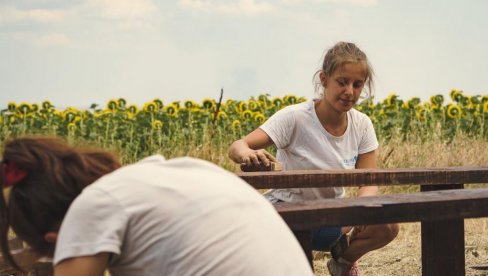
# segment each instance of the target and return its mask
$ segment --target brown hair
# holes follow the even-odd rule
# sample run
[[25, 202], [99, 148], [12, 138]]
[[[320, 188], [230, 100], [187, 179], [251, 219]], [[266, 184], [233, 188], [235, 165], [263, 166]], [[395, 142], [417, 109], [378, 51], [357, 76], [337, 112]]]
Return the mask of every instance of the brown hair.
[[[3, 158], [3, 163], [13, 162], [18, 168], [27, 172], [27, 176], [12, 187], [6, 203], [3, 195], [0, 200], [0, 244], [2, 253], [6, 260], [14, 267], [21, 270], [10, 253], [8, 242], [8, 233], [10, 225], [18, 237], [25, 242], [36, 252], [44, 256], [51, 256], [54, 252], [54, 244], [46, 242], [44, 237], [47, 232], [55, 230], [62, 221], [71, 203], [82, 191], [85, 187], [104, 175], [120, 167], [118, 159], [114, 154], [97, 149], [89, 148], [76, 148], [65, 143], [62, 139], [53, 137], [24, 137], [11, 140], [4, 145]], [[2, 171], [0, 179], [1, 186], [3, 191], [5, 177]]]
[[323, 61], [321, 70], [320, 70], [314, 74], [314, 81], [315, 91], [317, 95], [321, 94], [320, 90], [324, 88], [319, 78], [320, 72], [324, 72], [328, 76], [330, 76], [339, 68], [348, 63], [358, 63], [363, 65], [365, 74], [366, 75], [365, 82], [367, 89], [365, 92], [367, 98], [373, 97], [373, 87], [374, 89], [373, 77], [374, 73], [372, 68], [365, 53], [358, 48], [354, 43], [348, 42], [339, 42], [327, 51]]

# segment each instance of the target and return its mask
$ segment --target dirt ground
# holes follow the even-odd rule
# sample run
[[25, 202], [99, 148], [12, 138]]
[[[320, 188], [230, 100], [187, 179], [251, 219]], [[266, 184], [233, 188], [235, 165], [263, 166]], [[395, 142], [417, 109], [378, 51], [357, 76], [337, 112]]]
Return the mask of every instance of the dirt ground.
[[[391, 243], [383, 248], [365, 255], [359, 262], [359, 268], [362, 276], [393, 276], [397, 275], [408, 276], [421, 275], [421, 254], [420, 223], [403, 223], [398, 237]], [[488, 276], [488, 218], [465, 220], [465, 245], [466, 267], [466, 275], [484, 275]], [[314, 252], [314, 268], [317, 275], [324, 276], [329, 275], [326, 266], [326, 262], [330, 257], [329, 253], [319, 252]]]

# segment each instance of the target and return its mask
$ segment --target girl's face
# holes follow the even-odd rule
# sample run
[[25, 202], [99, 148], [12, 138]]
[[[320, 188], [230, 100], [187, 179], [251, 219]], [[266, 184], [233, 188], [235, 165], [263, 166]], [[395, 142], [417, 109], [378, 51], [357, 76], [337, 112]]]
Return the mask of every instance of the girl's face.
[[322, 84], [325, 88], [323, 99], [334, 109], [338, 112], [347, 112], [356, 104], [363, 89], [366, 80], [366, 76], [364, 66], [359, 63], [347, 63], [334, 71], [331, 76], [327, 76], [323, 71], [320, 73], [320, 77]]

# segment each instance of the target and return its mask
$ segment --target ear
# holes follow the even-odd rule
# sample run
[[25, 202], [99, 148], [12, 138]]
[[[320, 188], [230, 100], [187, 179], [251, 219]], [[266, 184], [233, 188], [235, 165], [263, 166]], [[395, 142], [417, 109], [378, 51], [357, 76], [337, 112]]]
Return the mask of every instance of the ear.
[[319, 75], [321, 83], [324, 87], [326, 87], [327, 79], [327, 77], [324, 71], [322, 70], [321, 70]]
[[58, 232], [52, 231], [51, 232], [47, 232], [44, 237], [44, 240], [49, 243], [55, 243], [58, 237]]

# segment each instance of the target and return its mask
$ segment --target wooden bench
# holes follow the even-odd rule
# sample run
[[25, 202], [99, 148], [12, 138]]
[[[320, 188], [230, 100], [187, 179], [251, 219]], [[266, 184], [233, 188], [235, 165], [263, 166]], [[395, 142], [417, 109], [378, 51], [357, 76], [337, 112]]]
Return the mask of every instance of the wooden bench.
[[334, 199], [296, 203], [279, 203], [274, 206], [297, 237], [310, 261], [312, 261], [311, 238], [311, 230], [325, 226], [339, 226], [421, 221], [422, 275], [465, 275], [464, 224], [464, 218], [488, 217], [488, 188], [464, 189], [464, 184], [479, 183], [488, 183], [488, 168], [449, 167], [447, 168], [384, 169], [330, 170], [306, 170], [271, 172], [241, 172], [236, 174], [257, 189], [329, 187], [352, 187], [374, 185], [382, 186], [401, 185], [420, 185], [421, 192], [416, 193], [384, 195], [374, 197]]

